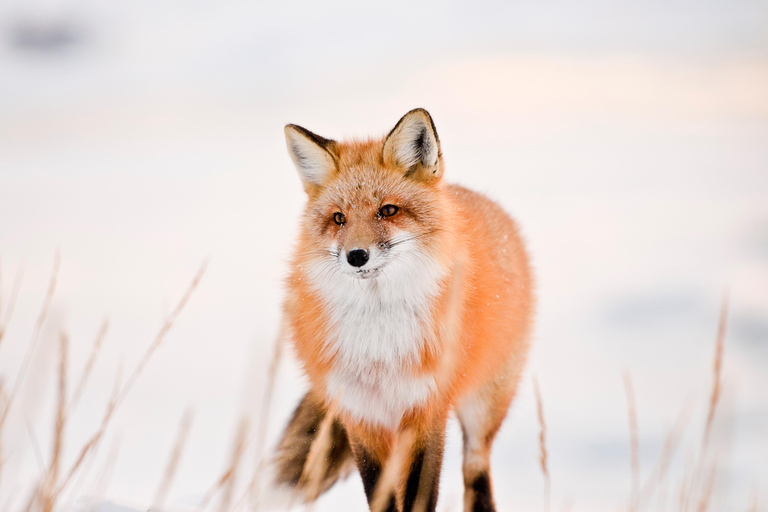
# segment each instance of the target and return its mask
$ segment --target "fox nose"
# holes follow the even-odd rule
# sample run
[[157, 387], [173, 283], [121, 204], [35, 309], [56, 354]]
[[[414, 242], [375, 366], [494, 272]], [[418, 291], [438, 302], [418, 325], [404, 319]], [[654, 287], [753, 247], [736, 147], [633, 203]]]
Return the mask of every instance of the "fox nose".
[[362, 249], [354, 249], [347, 254], [347, 259], [348, 263], [354, 267], [361, 267], [366, 264], [369, 258], [369, 255], [367, 251]]

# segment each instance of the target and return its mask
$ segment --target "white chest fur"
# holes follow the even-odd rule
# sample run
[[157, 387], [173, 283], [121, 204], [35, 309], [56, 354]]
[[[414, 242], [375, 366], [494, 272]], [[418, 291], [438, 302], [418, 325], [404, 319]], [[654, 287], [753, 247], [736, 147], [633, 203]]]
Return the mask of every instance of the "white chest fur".
[[327, 305], [332, 327], [325, 349], [336, 363], [326, 382], [328, 398], [337, 400], [340, 407], [359, 421], [395, 429], [406, 411], [425, 402], [435, 390], [435, 379], [429, 375], [414, 375], [413, 370], [424, 348], [436, 342], [435, 329], [432, 313], [434, 299], [439, 290], [442, 271], [436, 263], [426, 263], [421, 257], [417, 265], [407, 265], [405, 260], [388, 266], [378, 278], [362, 280], [339, 273], [319, 273], [311, 278]]

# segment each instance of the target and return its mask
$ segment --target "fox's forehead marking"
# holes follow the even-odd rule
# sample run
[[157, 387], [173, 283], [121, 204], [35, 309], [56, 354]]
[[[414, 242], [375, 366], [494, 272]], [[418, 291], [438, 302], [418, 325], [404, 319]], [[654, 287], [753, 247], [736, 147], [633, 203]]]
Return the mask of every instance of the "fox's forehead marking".
[[366, 167], [348, 169], [347, 173], [341, 174], [329, 184], [322, 195], [322, 202], [330, 202], [346, 208], [356, 208], [368, 206], [378, 208], [383, 200], [394, 195], [400, 195], [403, 184], [389, 173], [379, 170], [372, 170]]

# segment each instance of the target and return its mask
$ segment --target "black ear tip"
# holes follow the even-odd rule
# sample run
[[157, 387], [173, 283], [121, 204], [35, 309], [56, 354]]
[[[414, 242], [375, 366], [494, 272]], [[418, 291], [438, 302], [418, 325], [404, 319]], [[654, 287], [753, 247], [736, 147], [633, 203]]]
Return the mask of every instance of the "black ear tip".
[[310, 140], [321, 147], [326, 148], [334, 142], [332, 139], [328, 139], [320, 136], [312, 132], [301, 126], [293, 124], [287, 124], [284, 128], [285, 134], [288, 135], [293, 132], [295, 132], [304, 137]]
[[423, 108], [419, 107], [418, 107], [409, 111], [405, 116], [409, 116], [418, 113], [425, 115], [427, 118], [431, 119], [431, 116], [427, 110]]

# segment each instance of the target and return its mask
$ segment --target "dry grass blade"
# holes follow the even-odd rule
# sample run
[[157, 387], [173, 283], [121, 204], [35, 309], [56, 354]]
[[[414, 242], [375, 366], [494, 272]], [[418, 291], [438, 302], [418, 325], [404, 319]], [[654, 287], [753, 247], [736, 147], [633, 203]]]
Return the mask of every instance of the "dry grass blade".
[[91, 512], [94, 512], [101, 502], [106, 494], [107, 489], [113, 473], [119, 453], [120, 445], [119, 439], [113, 439], [111, 448], [103, 467], [99, 473], [99, 477], [93, 484], [92, 491], [88, 493], [91, 504]]
[[[14, 278], [8, 303], [4, 315], [1, 306], [0, 309], [0, 346], [1, 344], [8, 324], [12, 318], [18, 296], [20, 290], [23, 273], [23, 267], [19, 267]], [[3, 290], [0, 286], [0, 292]]]
[[14, 505], [19, 492], [18, 486], [14, 486], [11, 490], [7, 497], [0, 507], [0, 510], [6, 511], [7, 510], [14, 510], [13, 505]]
[[177, 470], [186, 442], [194, 414], [192, 409], [187, 409], [184, 414], [181, 421], [172, 452], [171, 452], [162, 481], [157, 491], [154, 501], [153, 509], [161, 509], [165, 502]]
[[287, 327], [282, 325], [274, 345], [274, 353], [269, 367], [266, 386], [258, 420], [255, 444], [255, 452], [256, 468], [247, 488], [247, 496], [250, 500], [251, 508], [256, 509], [258, 505], [258, 482], [261, 477], [265, 464], [264, 454], [272, 400], [278, 371], [282, 357], [284, 343], [287, 336]]
[[705, 452], [709, 442], [711, 430], [720, 396], [721, 392], [721, 379], [725, 337], [727, 329], [728, 307], [728, 297], [726, 296], [723, 300], [721, 307], [716, 344], [715, 355], [713, 367], [713, 385], [710, 397], [707, 419], [705, 426], [704, 436], [702, 442], [702, 451]]
[[700, 492], [698, 503], [696, 508], [697, 512], [705, 512], [708, 510], [713, 491], [717, 473], [717, 469], [718, 465], [716, 459], [711, 465], [706, 479], [703, 488]]
[[60, 255], [57, 250], [54, 260], [52, 272], [47, 292], [40, 312], [34, 327], [33, 334], [21, 364], [13, 386], [2, 413], [0, 416], [0, 430], [1, 432], [6, 419], [25, 376], [39, 339], [42, 327], [47, 317], [57, 284], [58, 274], [60, 263]]
[[534, 391], [537, 407], [537, 412], [540, 429], [539, 441], [540, 449], [540, 464], [544, 480], [544, 511], [549, 512], [550, 508], [550, 477], [548, 469], [548, 456], [546, 446], [546, 424], [543, 411], [543, 404], [537, 379], [534, 376], [533, 381]]
[[51, 463], [47, 473], [46, 481], [43, 487], [43, 493], [42, 500], [44, 512], [52, 512], [56, 501], [56, 490], [62, 457], [64, 428], [66, 421], [67, 365], [68, 337], [63, 333], [60, 334], [60, 357], [58, 391], [58, 398], [57, 413], [54, 434], [54, 442]]
[[179, 302], [164, 322], [161, 327], [155, 338], [134, 370], [127, 380], [126, 383], [117, 399], [117, 403], [121, 403], [130, 390], [148, 362], [154, 353], [160, 346], [176, 320], [185, 307], [201, 280], [205, 272], [208, 263], [206, 259], [201, 266]]
[[74, 411], [81, 397], [102, 345], [108, 329], [108, 321], [105, 320], [102, 324], [96, 337], [88, 359], [82, 373], [72, 398], [68, 407], [68, 413]]
[[218, 512], [227, 512], [230, 506], [236, 478], [241, 458], [246, 448], [246, 442], [248, 426], [247, 418], [242, 418], [239, 425], [229, 465], [223, 474], [205, 495], [199, 507], [201, 510], [205, 510], [214, 496], [220, 491], [222, 491], [222, 497]]
[[116, 375], [115, 383], [112, 395], [106, 409], [99, 428], [82, 448], [77, 458], [57, 488], [56, 495], [60, 494], [64, 490], [87, 458], [98, 445], [116, 409], [118, 393], [120, 386], [122, 370], [119, 370]]
[[332, 428], [336, 412], [336, 403], [334, 402], [330, 407], [317, 430], [315, 440], [311, 446], [303, 467], [298, 487], [302, 487], [306, 489], [306, 497], [309, 502], [314, 502], [323, 490], [323, 479], [327, 469], [327, 461], [332, 448], [333, 438], [330, 432]]
[[115, 412], [125, 398], [146, 364], [159, 346], [197, 287], [203, 275], [207, 264], [207, 260], [201, 266], [174, 310], [164, 323], [150, 346], [124, 385], [120, 386], [122, 372], [118, 372], [112, 397], [109, 402], [99, 428], [83, 447], [77, 459], [56, 491], [56, 496], [67, 486], [86, 458], [99, 444]]
[[635, 397], [629, 372], [625, 370], [624, 375], [624, 382], [627, 399], [630, 440], [630, 457], [631, 479], [631, 489], [629, 510], [631, 512], [638, 509], [640, 477], [639, 454], [639, 443], [638, 426]]
[[87, 479], [92, 468], [95, 464], [99, 447], [92, 452], [91, 456], [87, 457], [76, 478], [66, 488], [62, 490], [60, 495], [57, 496], [57, 507], [63, 511], [72, 511], [73, 503], [78, 499], [80, 490]]
[[27, 426], [28, 433], [38, 467], [38, 469], [41, 475], [45, 474], [46, 470], [41, 448], [34, 428], [28, 419], [26, 422]]
[[681, 408], [677, 418], [666, 438], [658, 461], [654, 469], [645, 482], [640, 493], [639, 506], [642, 509], [647, 504], [661, 484], [666, 481], [672, 458], [677, 450], [682, 437], [692, 416], [693, 402], [689, 397]]
[[709, 464], [709, 456], [713, 425], [722, 391], [722, 370], [724, 355], [724, 346], [727, 329], [728, 309], [728, 298], [726, 294], [723, 299], [720, 312], [715, 347], [713, 367], [713, 380], [704, 431], [696, 465], [691, 477], [685, 502], [685, 506], [696, 504], [696, 511], [704, 512], [708, 509], [717, 469], [717, 460]]

